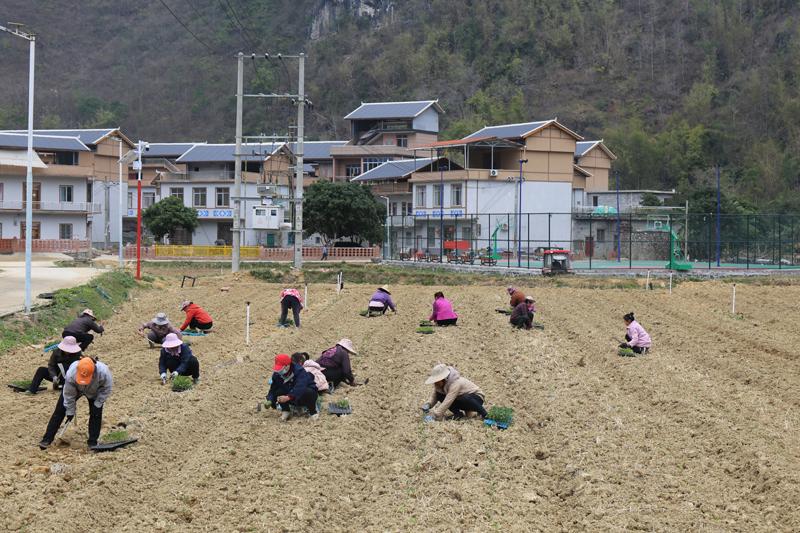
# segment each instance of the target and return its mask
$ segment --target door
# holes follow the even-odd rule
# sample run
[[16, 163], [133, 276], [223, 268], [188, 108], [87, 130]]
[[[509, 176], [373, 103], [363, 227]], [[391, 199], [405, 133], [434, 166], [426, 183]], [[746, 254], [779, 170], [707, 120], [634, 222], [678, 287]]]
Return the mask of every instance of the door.
[[275, 247], [275, 234], [273, 233], [269, 233], [265, 236], [267, 237], [266, 242], [266, 246], [270, 248]]
[[217, 241], [224, 241], [225, 245], [232, 245], [232, 229], [233, 221], [222, 221], [217, 223]]
[[[32, 195], [32, 204], [33, 209], [40, 209], [41, 205], [41, 182], [33, 182]], [[25, 202], [27, 198], [27, 183], [23, 182], [22, 196], [22, 200], [23, 208], [25, 207]], [[37, 236], [32, 238], [38, 238]]]
[[[32, 233], [31, 237], [34, 241], [40, 239], [40, 229], [41, 223], [38, 221], [32, 221]], [[20, 231], [21, 239], [26, 239], [26, 233], [25, 222], [20, 222]]]

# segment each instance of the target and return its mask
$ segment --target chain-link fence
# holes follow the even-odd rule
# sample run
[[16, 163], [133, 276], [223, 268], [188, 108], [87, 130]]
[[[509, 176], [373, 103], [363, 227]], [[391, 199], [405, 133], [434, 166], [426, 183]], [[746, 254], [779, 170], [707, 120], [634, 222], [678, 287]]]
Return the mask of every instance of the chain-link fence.
[[800, 225], [796, 215], [778, 214], [750, 215], [723, 215], [657, 211], [653, 212], [603, 213], [596, 210], [590, 212], [556, 213], [511, 213], [467, 215], [443, 214], [392, 216], [387, 218], [389, 243], [387, 247], [389, 258], [402, 260], [464, 263], [541, 269], [545, 250], [569, 249], [572, 267], [578, 269], [619, 268], [664, 268], [668, 266], [679, 269], [702, 268], [733, 268], [737, 269], [768, 268], [796, 268], [800, 259], [798, 252]]

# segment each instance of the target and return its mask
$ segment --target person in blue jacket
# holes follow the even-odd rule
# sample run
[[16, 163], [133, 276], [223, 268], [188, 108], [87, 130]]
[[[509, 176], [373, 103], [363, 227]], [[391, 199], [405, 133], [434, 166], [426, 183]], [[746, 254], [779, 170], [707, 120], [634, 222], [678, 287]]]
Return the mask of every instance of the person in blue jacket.
[[275, 408], [278, 403], [282, 409], [281, 420], [285, 422], [291, 417], [291, 407], [299, 408], [306, 407], [312, 419], [316, 421], [319, 417], [316, 406], [318, 395], [317, 389], [313, 375], [304, 370], [302, 366], [293, 362], [288, 354], [278, 354], [275, 358], [271, 383], [266, 399]]
[[188, 345], [184, 343], [175, 333], [169, 333], [163, 341], [159, 359], [159, 371], [162, 384], [166, 383], [169, 371], [171, 379], [180, 376], [191, 376], [195, 384], [198, 383], [200, 374], [200, 367], [198, 359], [194, 356]]

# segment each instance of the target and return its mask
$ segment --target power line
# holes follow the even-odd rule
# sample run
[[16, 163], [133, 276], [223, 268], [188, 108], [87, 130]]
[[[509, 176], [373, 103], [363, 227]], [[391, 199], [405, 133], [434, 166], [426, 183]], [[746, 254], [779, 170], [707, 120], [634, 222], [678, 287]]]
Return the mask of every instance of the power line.
[[196, 35], [171, 9], [164, 0], [159, 0], [161, 4], [165, 7], [177, 22], [200, 43], [213, 54], [216, 55], [217, 53], [214, 49]]
[[[240, 35], [243, 41], [254, 50], [256, 47], [254, 43], [250, 38], [236, 12], [228, 0], [219, 0], [219, 2], [228, 19], [235, 28], [238, 27]], [[231, 14], [233, 14], [233, 18], [231, 18]], [[230, 14], [228, 10], [228, 9], [230, 9]]]

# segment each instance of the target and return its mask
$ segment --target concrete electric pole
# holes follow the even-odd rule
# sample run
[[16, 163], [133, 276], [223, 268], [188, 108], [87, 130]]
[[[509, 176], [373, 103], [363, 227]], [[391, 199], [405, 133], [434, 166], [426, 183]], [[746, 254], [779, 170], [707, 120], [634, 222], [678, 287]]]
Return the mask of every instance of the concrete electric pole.
[[241, 51], [237, 56], [237, 78], [236, 109], [235, 168], [235, 176], [233, 210], [232, 247], [232, 258], [231, 269], [234, 273], [239, 271], [240, 264], [241, 224], [241, 191], [242, 169], [242, 131], [243, 109], [243, 61], [244, 55]]

